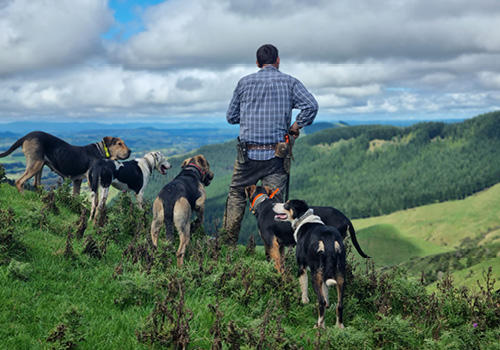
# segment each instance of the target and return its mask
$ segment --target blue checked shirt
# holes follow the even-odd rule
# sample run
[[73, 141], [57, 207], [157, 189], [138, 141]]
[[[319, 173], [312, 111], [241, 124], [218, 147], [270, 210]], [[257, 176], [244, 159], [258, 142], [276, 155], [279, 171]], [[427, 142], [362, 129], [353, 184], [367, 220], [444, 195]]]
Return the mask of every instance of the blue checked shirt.
[[[293, 108], [302, 110], [297, 116], [296, 120], [299, 127], [309, 125], [313, 122], [318, 110], [318, 105], [314, 97], [307, 90], [301, 82], [295, 78], [281, 72], [273, 66], [269, 65], [261, 69], [257, 72], [244, 77], [239, 81], [235, 90], [227, 112], [227, 121], [231, 124], [240, 124], [240, 140], [254, 144], [273, 144], [284, 141], [284, 137], [290, 127]], [[267, 160], [274, 157], [274, 150], [248, 150], [248, 158], [255, 160]]]

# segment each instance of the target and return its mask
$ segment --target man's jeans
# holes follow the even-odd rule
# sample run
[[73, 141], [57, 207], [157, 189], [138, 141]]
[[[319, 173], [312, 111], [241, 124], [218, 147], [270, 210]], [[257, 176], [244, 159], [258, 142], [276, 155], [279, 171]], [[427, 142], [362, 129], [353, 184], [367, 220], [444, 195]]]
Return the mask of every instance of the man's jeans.
[[282, 202], [287, 180], [287, 174], [283, 167], [283, 158], [273, 158], [269, 160], [260, 161], [251, 159], [242, 164], [237, 161], [235, 163], [224, 215], [223, 228], [225, 231], [225, 243], [235, 245], [238, 240], [241, 224], [246, 206], [247, 200], [245, 192], [245, 187], [256, 184], [260, 179], [263, 186], [267, 186], [273, 189], [280, 188], [280, 190], [276, 195], [277, 200]]

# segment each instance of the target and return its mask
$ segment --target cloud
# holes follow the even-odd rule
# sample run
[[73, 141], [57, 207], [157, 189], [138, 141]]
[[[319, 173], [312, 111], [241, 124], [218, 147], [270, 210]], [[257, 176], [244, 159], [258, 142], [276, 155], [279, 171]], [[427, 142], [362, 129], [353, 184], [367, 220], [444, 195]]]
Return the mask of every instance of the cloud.
[[500, 46], [500, 32], [492, 30], [500, 21], [500, 8], [490, 0], [477, 0], [472, 5], [462, 1], [446, 1], [445, 5], [428, 0], [400, 2], [396, 1], [375, 2], [367, 0], [354, 2], [345, 0], [304, 2], [279, 0], [250, 2], [239, 0], [170, 0], [146, 10], [144, 15], [145, 31], [134, 36], [124, 45], [110, 47], [110, 52], [116, 60], [131, 67], [166, 68], [173, 66], [200, 64], [235, 64], [252, 61], [257, 47], [266, 42], [276, 43], [282, 56], [294, 61], [349, 62], [362, 62], [368, 59], [404, 58], [408, 59], [441, 60], [474, 53], [498, 53]]
[[[0, 104], [5, 116], [14, 116], [28, 113], [39, 115], [98, 116], [103, 114], [137, 116], [180, 114], [187, 115], [197, 113], [209, 114], [219, 112], [226, 108], [237, 79], [248, 71], [241, 68], [233, 68], [223, 72], [214, 73], [209, 70], [181, 70], [169, 72], [130, 71], [118, 66], [101, 65], [74, 70], [68, 70], [52, 74], [48, 77], [30, 78], [28, 82], [23, 78], [7, 78], [0, 81]], [[200, 89], [206, 85], [211, 89]]]
[[133, 118], [195, 116], [223, 116], [237, 82], [242, 76], [256, 71], [255, 51], [263, 43], [274, 43], [280, 50], [281, 70], [300, 79], [319, 101], [321, 117], [370, 118], [376, 115], [414, 115], [425, 117], [431, 114], [443, 117], [469, 116], [498, 107], [500, 100], [500, 31], [494, 30], [500, 22], [500, 8], [495, 0], [445, 0], [437, 2], [428, 0], [388, 1], [268, 0], [170, 0], [136, 11], [143, 30], [128, 36], [106, 35], [114, 22], [107, 0], [0, 0], [0, 117], [18, 118], [28, 115], [37, 116]]
[[102, 49], [100, 37], [113, 21], [112, 15], [106, 0], [50, 0], [42, 1], [20, 0], [2, 0], [0, 4], [0, 75], [10, 74], [41, 69], [49, 69], [84, 61], [91, 55], [95, 54]]

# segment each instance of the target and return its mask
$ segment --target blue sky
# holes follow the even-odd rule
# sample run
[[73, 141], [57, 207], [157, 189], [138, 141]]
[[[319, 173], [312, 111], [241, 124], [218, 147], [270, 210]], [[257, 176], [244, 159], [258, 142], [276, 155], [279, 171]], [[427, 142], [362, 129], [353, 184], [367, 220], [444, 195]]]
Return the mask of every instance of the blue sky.
[[138, 1], [124, 0], [110, 0], [108, 3], [110, 8], [113, 12], [113, 15], [116, 22], [107, 32], [103, 34], [103, 38], [110, 40], [115, 40], [122, 41], [126, 40], [135, 34], [144, 30], [145, 28], [142, 20], [141, 15], [146, 8], [152, 5], [156, 5], [162, 2], [162, 0], [142, 0]]
[[356, 120], [405, 119], [420, 120], [468, 118], [478, 114], [500, 109], [500, 30], [496, 30], [500, 21], [500, 3], [496, 0], [408, 0], [404, 1], [340, 0], [284, 0], [262, 1], [234, 0], [149, 0], [139, 1], [117, 0], [47, 0], [42, 2], [29, 0], [0, 1], [0, 122], [23, 120], [71, 120], [128, 121], [223, 120], [235, 86], [242, 76], [255, 72], [255, 51], [263, 43], [273, 43], [280, 49], [281, 70], [299, 79], [313, 94], [320, 105], [318, 120]]

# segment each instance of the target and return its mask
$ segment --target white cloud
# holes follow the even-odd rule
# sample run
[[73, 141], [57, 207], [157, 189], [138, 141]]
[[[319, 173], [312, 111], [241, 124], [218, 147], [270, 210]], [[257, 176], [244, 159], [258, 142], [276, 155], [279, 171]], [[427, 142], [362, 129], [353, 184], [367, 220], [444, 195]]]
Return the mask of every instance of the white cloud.
[[[367, 0], [354, 2], [345, 0], [331, 1], [300, 2], [276, 1], [252, 3], [226, 0], [171, 0], [153, 7], [146, 12], [144, 19], [147, 30], [134, 36], [128, 43], [110, 48], [116, 59], [133, 67], [149, 67], [162, 68], [179, 65], [191, 65], [196, 62], [204, 64], [210, 63], [231, 64], [253, 59], [255, 50], [262, 43], [273, 42], [280, 48], [282, 56], [296, 60], [333, 62], [357, 62], [372, 58], [379, 59], [395, 57], [438, 60], [453, 58], [465, 53], [498, 52], [500, 45], [500, 32], [492, 30], [500, 21], [500, 6], [494, 7], [491, 0], [478, 0], [472, 5], [463, 6], [463, 1], [448, 1], [446, 8], [429, 0], [375, 2]], [[434, 13], [435, 8], [439, 14]]]
[[114, 21], [106, 0], [0, 0], [0, 117], [21, 117], [27, 115], [89, 117], [103, 116], [140, 117], [157, 116], [224, 115], [236, 83], [242, 76], [256, 71], [255, 51], [262, 43], [273, 43], [280, 49], [281, 70], [300, 79], [319, 101], [321, 114], [366, 117], [372, 114], [412, 114], [439, 113], [444, 116], [491, 110], [498, 106], [500, 82], [500, 31], [495, 29], [500, 21], [500, 8], [496, 0], [442, 0], [374, 1], [282, 0], [259, 1], [231, 0], [170, 0], [140, 11], [145, 29], [126, 40], [103, 40], [103, 35]]
[[47, 0], [43, 1], [21, 0], [3, 0], [0, 6], [0, 74], [11, 74], [28, 70], [51, 68], [56, 68], [62, 65], [83, 61], [101, 49], [101, 41], [100, 37], [113, 21], [111, 12], [107, 7], [107, 0]]

